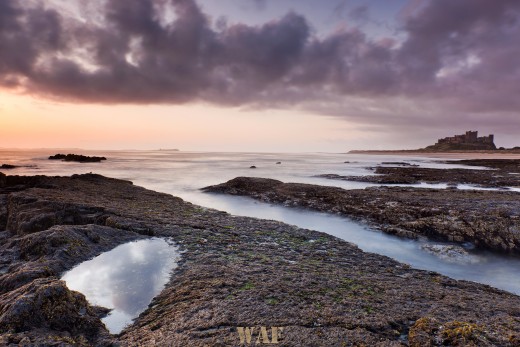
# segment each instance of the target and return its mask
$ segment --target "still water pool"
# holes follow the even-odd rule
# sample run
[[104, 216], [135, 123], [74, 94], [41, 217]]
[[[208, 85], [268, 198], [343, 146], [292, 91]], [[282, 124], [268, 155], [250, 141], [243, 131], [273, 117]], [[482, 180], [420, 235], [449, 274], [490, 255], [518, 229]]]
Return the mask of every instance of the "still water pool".
[[179, 257], [178, 249], [174, 244], [167, 240], [159, 238], [154, 238], [123, 244], [90, 260], [84, 262], [64, 274], [62, 278], [66, 283], [69, 289], [83, 293], [91, 304], [112, 309], [108, 316], [102, 320], [112, 334], [117, 334], [136, 317], [147, 308], [153, 298], [160, 293], [169, 280], [171, 271], [176, 268]]

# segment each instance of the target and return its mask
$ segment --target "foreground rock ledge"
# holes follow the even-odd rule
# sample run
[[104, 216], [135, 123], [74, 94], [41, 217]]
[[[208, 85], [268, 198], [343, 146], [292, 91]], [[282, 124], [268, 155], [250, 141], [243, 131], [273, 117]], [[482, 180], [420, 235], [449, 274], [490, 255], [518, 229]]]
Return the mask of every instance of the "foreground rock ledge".
[[[386, 257], [363, 252], [353, 245], [322, 233], [301, 229], [278, 222], [235, 216], [186, 203], [178, 198], [137, 187], [128, 182], [91, 175], [64, 177], [21, 177], [0, 175], [0, 231], [0, 262], [0, 345], [119, 346], [240, 346], [237, 327], [284, 327], [280, 346], [342, 346], [355, 345], [382, 346], [468, 345], [489, 346], [515, 346], [519, 344], [520, 318], [520, 297], [483, 285], [450, 279], [436, 273], [415, 270]], [[184, 251], [181, 262], [164, 290], [134, 324], [117, 336], [110, 336], [98, 318], [106, 311], [90, 305], [80, 293], [70, 291], [59, 278], [62, 272], [85, 260], [125, 242], [153, 236], [172, 237]]]
[[346, 190], [341, 188], [306, 184], [286, 183], [271, 179], [244, 177], [239, 177], [222, 184], [204, 188], [205, 191], [247, 196], [267, 202], [303, 207], [326, 212], [336, 213], [368, 222], [374, 227], [387, 233], [409, 238], [426, 237], [433, 240], [460, 242], [471, 242], [478, 248], [516, 254], [520, 254], [520, 192], [433, 189], [398, 187], [373, 187], [364, 189]]

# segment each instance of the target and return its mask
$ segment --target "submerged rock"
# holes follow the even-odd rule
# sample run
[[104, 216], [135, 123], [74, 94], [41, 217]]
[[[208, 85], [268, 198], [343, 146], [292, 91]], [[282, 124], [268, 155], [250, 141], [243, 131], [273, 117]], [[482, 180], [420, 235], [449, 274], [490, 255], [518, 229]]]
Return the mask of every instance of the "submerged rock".
[[470, 254], [467, 250], [460, 246], [454, 245], [444, 245], [438, 244], [436, 245], [426, 244], [421, 246], [422, 249], [444, 260], [455, 263], [475, 263], [480, 262], [479, 258]]
[[385, 165], [403, 166], [419, 167], [417, 166], [420, 166], [416, 164], [412, 164], [407, 162], [383, 162], [380, 164]]

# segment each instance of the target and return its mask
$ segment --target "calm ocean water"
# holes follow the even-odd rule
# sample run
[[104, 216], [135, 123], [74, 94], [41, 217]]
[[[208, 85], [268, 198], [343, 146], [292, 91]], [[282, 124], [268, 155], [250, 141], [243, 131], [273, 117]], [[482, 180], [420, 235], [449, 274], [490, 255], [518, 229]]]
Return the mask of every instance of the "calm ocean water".
[[[362, 175], [371, 174], [364, 168], [386, 162], [404, 161], [425, 167], [440, 168], [470, 168], [457, 165], [437, 163], [431, 158], [405, 156], [386, 156], [351, 154], [307, 153], [298, 154], [250, 153], [210, 153], [161, 150], [155, 151], [101, 151], [67, 150], [0, 150], [0, 164], [4, 163], [25, 166], [12, 170], [3, 170], [6, 174], [31, 175], [68, 175], [92, 172], [111, 177], [131, 180], [136, 184], [150, 189], [175, 195], [193, 203], [226, 211], [232, 214], [278, 220], [305, 228], [323, 231], [358, 245], [363, 250], [388, 256], [417, 268], [438, 272], [456, 279], [464, 279], [487, 284], [520, 294], [520, 259], [499, 256], [486, 253], [470, 253], [470, 256], [455, 260], [446, 260], [426, 252], [420, 247], [426, 244], [439, 244], [430, 242], [405, 240], [378, 232], [339, 216], [265, 204], [246, 198], [202, 193], [199, 189], [206, 186], [221, 183], [238, 176], [252, 176], [272, 178], [288, 182], [296, 182], [338, 186], [346, 189], [363, 188], [372, 184], [330, 180], [312, 177], [319, 174]], [[70, 163], [46, 160], [48, 156], [60, 152], [107, 156], [108, 161], [100, 163]], [[444, 184], [429, 185], [424, 184], [415, 186], [445, 188]], [[257, 169], [249, 169], [253, 164]]]

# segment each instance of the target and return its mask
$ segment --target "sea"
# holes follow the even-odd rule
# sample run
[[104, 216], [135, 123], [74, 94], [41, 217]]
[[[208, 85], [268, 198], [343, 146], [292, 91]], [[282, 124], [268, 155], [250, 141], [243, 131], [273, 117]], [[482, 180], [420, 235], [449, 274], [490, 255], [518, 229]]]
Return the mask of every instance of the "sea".
[[[431, 168], [487, 169], [459, 165], [449, 161], [464, 158], [453, 156], [448, 159], [407, 155], [384, 155], [333, 153], [242, 153], [220, 152], [191, 152], [172, 150], [152, 150], [98, 151], [73, 149], [61, 150], [52, 149], [22, 150], [0, 149], [0, 163], [21, 166], [14, 169], [0, 171], [12, 175], [35, 175], [68, 176], [73, 174], [94, 173], [110, 177], [128, 180], [149, 189], [174, 195], [195, 204], [224, 211], [236, 215], [275, 220], [309, 229], [318, 230], [355, 244], [362, 250], [387, 256], [414, 268], [436, 272], [458, 280], [467, 280], [485, 284], [520, 295], [520, 258], [473, 250], [470, 244], [464, 245], [467, 253], [454, 257], [441, 257], [424, 250], [425, 246], [440, 247], [450, 244], [421, 240], [409, 240], [385, 234], [353, 220], [333, 214], [316, 212], [298, 208], [267, 204], [248, 198], [201, 192], [202, 187], [222, 183], [239, 176], [247, 176], [271, 178], [283, 181], [335, 186], [347, 189], [358, 189], [376, 185], [367, 183], [332, 180], [316, 177], [321, 174], [356, 175], [369, 175], [374, 173], [369, 168], [388, 162], [403, 162]], [[74, 153], [88, 155], [104, 156], [108, 159], [100, 163], [79, 163], [48, 160], [49, 156], [58, 153]], [[446, 188], [446, 184], [417, 184], [412, 186], [423, 188]], [[458, 189], [483, 189], [476, 187], [459, 185]]]

